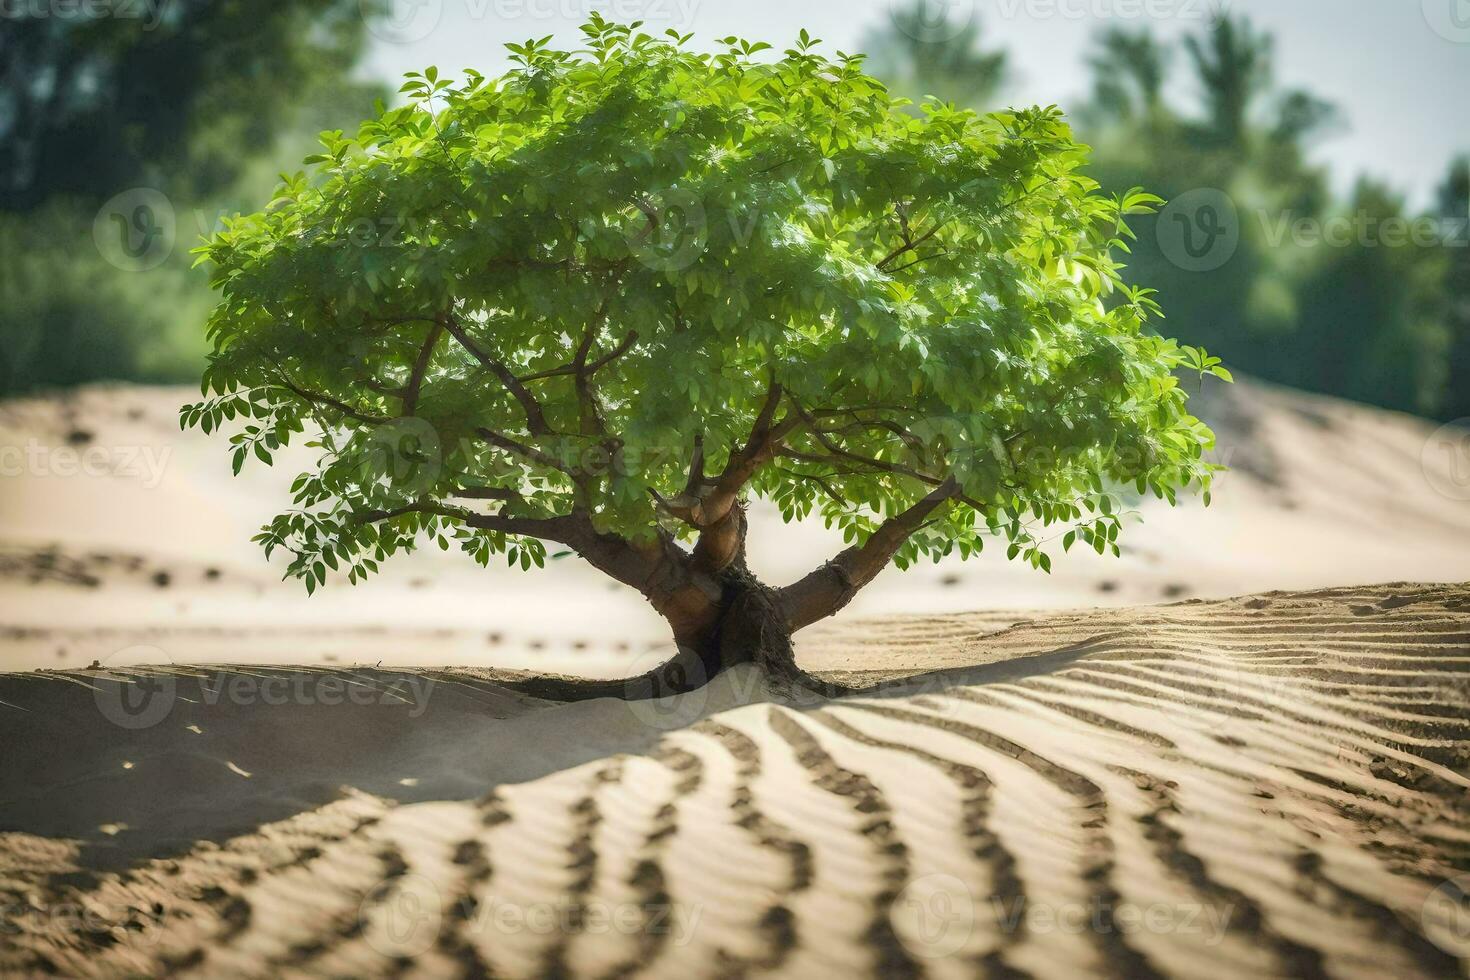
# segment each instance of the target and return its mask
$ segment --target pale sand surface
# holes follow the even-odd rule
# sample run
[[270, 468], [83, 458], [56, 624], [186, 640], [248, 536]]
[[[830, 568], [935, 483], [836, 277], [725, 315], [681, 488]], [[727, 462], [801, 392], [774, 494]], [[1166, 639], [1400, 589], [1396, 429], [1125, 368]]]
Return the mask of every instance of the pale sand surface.
[[[461, 554], [430, 550], [385, 566], [385, 575], [357, 588], [335, 583], [310, 598], [297, 582], [283, 583], [249, 539], [271, 515], [287, 507], [295, 468], [251, 466], [232, 479], [224, 440], [177, 430], [177, 406], [197, 393], [185, 388], [96, 387], [69, 398], [0, 402], [0, 511], [0, 669], [199, 662], [496, 665], [618, 677], [668, 656], [665, 626], [637, 595], [570, 557], [542, 570], [481, 569]], [[1082, 608], [1383, 582], [1470, 580], [1470, 473], [1455, 472], [1452, 457], [1431, 442], [1432, 423], [1244, 381], [1209, 387], [1200, 411], [1220, 432], [1220, 458], [1235, 468], [1217, 483], [1214, 506], [1142, 504], [1143, 523], [1126, 529], [1122, 559], [1059, 550], [1051, 577], [1004, 559], [1003, 547], [991, 547], [980, 559], [885, 573], [835, 621], [838, 628], [869, 617], [993, 609]], [[768, 506], [755, 505], [750, 553], [754, 570], [773, 585], [793, 581], [841, 549], [841, 538], [814, 520], [787, 527]]]
[[[292, 468], [231, 476], [221, 445], [175, 425], [187, 389], [109, 388], [0, 405], [0, 445], [30, 454], [0, 477], [0, 671], [0, 695], [0, 975], [395, 976], [1470, 976], [1470, 587], [1376, 583], [1470, 581], [1470, 489], [1424, 421], [1246, 383], [1205, 405], [1234, 471], [1218, 483], [1214, 508], [1146, 505], [1120, 560], [1059, 554], [1052, 577], [987, 556], [883, 576], [837, 619], [800, 634], [798, 654], [809, 670], [859, 686], [918, 674], [909, 687], [835, 701], [774, 701], [745, 670], [666, 702], [555, 704], [512, 693], [498, 683], [512, 669], [626, 677], [668, 656], [663, 626], [636, 596], [570, 559], [533, 574], [478, 568], [460, 555], [422, 552], [361, 589], [333, 586], [311, 598], [265, 563], [247, 538], [286, 501]], [[756, 570], [774, 584], [793, 580], [842, 546], [818, 521], [787, 527], [757, 505], [750, 553]]]
[[[902, 651], [921, 648], [926, 666], [974, 664], [916, 678], [911, 688], [822, 702], [772, 703], [743, 669], [668, 702], [554, 705], [506, 695], [483, 670], [351, 672], [373, 696], [348, 705], [206, 703], [191, 669], [174, 670], [165, 689], [150, 672], [86, 671], [0, 676], [0, 741], [28, 746], [0, 774], [0, 896], [13, 925], [0, 939], [0, 973], [100, 976], [783, 976], [1470, 976], [1466, 896], [1470, 867], [1470, 587], [1387, 586], [1038, 616], [997, 632], [994, 615], [932, 617], [849, 640], [884, 663], [847, 681], [912, 671]], [[123, 685], [167, 693], [167, 715], [138, 731], [110, 724]], [[240, 675], [207, 671], [206, 691]]]

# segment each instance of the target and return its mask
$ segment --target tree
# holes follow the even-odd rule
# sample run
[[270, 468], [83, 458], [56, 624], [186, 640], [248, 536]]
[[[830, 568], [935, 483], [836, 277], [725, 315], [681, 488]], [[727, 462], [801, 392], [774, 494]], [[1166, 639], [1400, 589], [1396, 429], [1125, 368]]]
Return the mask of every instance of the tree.
[[892, 30], [869, 30], [862, 41], [867, 52], [866, 68], [899, 93], [912, 93], [918, 98], [933, 97], [971, 108], [990, 109], [1010, 74], [1007, 54], [1002, 50], [987, 50], [983, 45], [980, 19], [974, 16], [961, 23], [945, 20], [946, 6], [927, 0], [916, 0], [911, 5], [892, 11]]
[[166, 4], [100, 4], [101, 12], [46, 10], [44, 5], [18, 5], [0, 21], [5, 43], [0, 44], [0, 210], [26, 212], [59, 195], [95, 203], [138, 182], [174, 173], [176, 192], [187, 174], [190, 194], [206, 195], [228, 187], [252, 156], [241, 151], [270, 142], [294, 107], [326, 95], [343, 100], [371, 87], [341, 81], [358, 59], [371, 6], [347, 0], [318, 0], [276, 5], [219, 3], [214, 0], [171, 0]]
[[[107, 379], [178, 381], [197, 374], [205, 352], [196, 325], [213, 304], [205, 275], [190, 271], [187, 249], [221, 214], [257, 200], [272, 187], [278, 168], [263, 168], [267, 160], [303, 154], [328, 120], [358, 119], [384, 91], [378, 83], [352, 78], [377, 1], [317, 0], [272, 5], [171, 0], [166, 3], [11, 3], [0, 13], [0, 255], [0, 395]], [[159, 261], [127, 267], [138, 248]], [[154, 195], [145, 206], [137, 193]]]
[[[624, 692], [650, 693], [693, 684], [738, 661], [756, 661], [774, 677], [807, 681], [793, 663], [789, 634], [838, 611], [888, 564], [980, 550], [991, 533], [1008, 539], [1010, 556], [1050, 570], [1044, 526], [1065, 525], [1061, 543], [1117, 552], [1123, 484], [1164, 497], [1210, 484], [1210, 431], [1188, 414], [1176, 367], [1228, 377], [1215, 359], [1144, 330], [1155, 307], [1147, 291], [1122, 286], [1112, 253], [1128, 236], [1123, 218], [1158, 203], [1141, 192], [1105, 199], [1078, 170], [1086, 155], [1054, 108], [983, 115], [933, 103], [913, 117], [847, 54], [829, 61], [806, 34], [774, 64], [756, 58], [770, 45], [725, 38], [717, 55], [593, 18], [582, 51], [555, 51], [546, 39], [510, 46], [515, 68], [493, 81], [471, 71], [458, 87], [431, 69], [407, 77], [409, 103], [364, 124], [354, 140], [334, 131], [264, 212], [232, 220], [200, 250], [223, 297], [208, 326], [215, 352], [203, 378], [204, 400], [182, 410], [181, 423], [213, 431], [235, 418], [234, 466], [263, 459], [311, 425], [321, 459], [294, 482], [294, 507], [262, 529], [260, 543], [292, 554], [287, 571], [315, 590], [333, 572], [355, 582], [425, 541], [529, 568], [556, 545], [642, 593], [668, 621], [680, 653]], [[842, 530], [850, 546], [807, 576], [780, 589], [758, 582], [745, 565], [745, 497], [770, 498], [789, 521], [816, 512]]]
[[1130, 125], [1154, 120], [1164, 113], [1163, 90], [1173, 52], [1171, 48], [1159, 43], [1148, 30], [1134, 32], [1113, 27], [1099, 35], [1096, 44], [1097, 50], [1087, 59], [1094, 76], [1093, 105], [1088, 113], [1103, 124]]
[[1443, 305], [1442, 314], [1449, 337], [1447, 368], [1446, 402], [1441, 408], [1442, 417], [1453, 420], [1470, 418], [1470, 158], [1462, 157], [1452, 163], [1449, 174], [1439, 193], [1438, 213], [1445, 242], [1443, 282], [1440, 292]]

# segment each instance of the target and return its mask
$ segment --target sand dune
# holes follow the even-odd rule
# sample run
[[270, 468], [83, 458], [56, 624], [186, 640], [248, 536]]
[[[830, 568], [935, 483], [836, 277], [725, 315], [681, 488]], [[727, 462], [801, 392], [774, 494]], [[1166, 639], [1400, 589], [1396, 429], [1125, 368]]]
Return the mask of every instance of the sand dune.
[[[221, 441], [176, 428], [177, 406], [197, 393], [188, 389], [96, 386], [64, 396], [0, 403], [0, 669], [201, 662], [385, 664], [441, 667], [485, 664], [614, 677], [669, 655], [666, 627], [638, 597], [574, 559], [552, 562], [545, 571], [482, 570], [460, 555], [431, 549], [386, 567], [384, 576], [356, 589], [335, 583], [311, 598], [262, 559], [250, 536], [289, 500], [287, 487], [304, 455], [288, 455], [275, 470], [251, 466], [233, 479]], [[976, 560], [886, 572], [844, 611], [838, 625], [876, 616], [952, 614], [984, 609], [1126, 606], [1180, 599], [1385, 582], [1470, 580], [1470, 485], [1435, 441], [1435, 426], [1423, 420], [1247, 381], [1207, 388], [1198, 409], [1219, 431], [1219, 457], [1234, 468], [1218, 482], [1214, 507], [1139, 505], [1140, 524], [1126, 529], [1122, 559], [1059, 553], [1050, 577], [1009, 562], [997, 547]], [[769, 507], [754, 507], [750, 553], [756, 573], [776, 584], [793, 581], [842, 548], [841, 538], [815, 521], [786, 526]]]
[[[1387, 586], [1073, 613], [948, 616], [830, 630], [807, 646], [807, 665], [852, 683], [922, 673], [897, 687], [835, 701], [773, 702], [744, 671], [670, 702], [553, 705], [507, 695], [483, 670], [352, 674], [369, 691], [403, 696], [344, 708], [197, 703], [180, 667], [165, 719], [132, 731], [101, 723], [97, 712], [140, 673], [100, 670], [0, 678], [6, 744], [27, 725], [45, 726], [48, 755], [4, 772], [0, 892], [14, 926], [0, 937], [0, 971], [95, 976], [171, 972], [187, 976], [1072, 976], [1470, 976], [1470, 587]], [[158, 830], [163, 800], [187, 805], [197, 844]]]

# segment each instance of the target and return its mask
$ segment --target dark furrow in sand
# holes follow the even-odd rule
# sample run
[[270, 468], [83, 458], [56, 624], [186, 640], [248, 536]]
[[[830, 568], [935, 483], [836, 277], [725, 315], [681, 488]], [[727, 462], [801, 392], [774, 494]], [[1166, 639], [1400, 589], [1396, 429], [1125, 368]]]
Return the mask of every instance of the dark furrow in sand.
[[628, 884], [638, 896], [637, 905], [641, 913], [640, 925], [636, 932], [637, 952], [629, 958], [612, 966], [601, 974], [602, 980], [623, 980], [651, 964], [662, 951], [672, 933], [664, 927], [675, 901], [669, 893], [662, 858], [669, 842], [680, 829], [679, 802], [698, 791], [703, 779], [703, 763], [696, 754], [661, 742], [651, 757], [679, 777], [674, 785], [672, 798], [660, 806], [654, 817], [654, 825], [645, 837]]
[[1090, 893], [1091, 906], [1097, 911], [1096, 929], [1089, 930], [1089, 937], [1097, 947], [1106, 970], [1121, 977], [1150, 979], [1162, 976], [1145, 953], [1129, 944], [1126, 931], [1112, 919], [1122, 899], [1115, 882], [1115, 849], [1109, 830], [1110, 811], [1105, 790], [1091, 779], [983, 728], [947, 718], [871, 704], [857, 704], [856, 707], [898, 720], [942, 730], [980, 744], [1017, 760], [1075, 799], [1078, 815], [1087, 814], [1078, 823], [1084, 834], [1084, 848], [1093, 855], [1081, 869], [1081, 876]]
[[1145, 839], [1150, 843], [1161, 865], [1174, 877], [1185, 882], [1198, 893], [1230, 910], [1225, 927], [1250, 939], [1261, 938], [1277, 957], [1287, 975], [1305, 980], [1321, 980], [1328, 977], [1321, 950], [1297, 942], [1277, 931], [1256, 901], [1244, 893], [1213, 878], [1204, 861], [1188, 849], [1181, 833], [1170, 825], [1166, 815], [1180, 813], [1171, 786], [1154, 776], [1119, 766], [1108, 767], [1130, 779], [1150, 804], [1149, 811], [1137, 818]]
[[1302, 881], [1302, 894], [1326, 893], [1338, 910], [1370, 924], [1376, 939], [1394, 945], [1408, 955], [1428, 977], [1451, 977], [1461, 968], [1459, 959], [1444, 951], [1419, 932], [1409, 928], [1393, 909], [1374, 898], [1340, 883], [1324, 872], [1322, 855], [1305, 849], [1298, 856], [1293, 866]]
[[615, 756], [598, 768], [592, 777], [585, 793], [572, 804], [573, 836], [569, 842], [566, 868], [574, 874], [563, 897], [569, 901], [565, 928], [558, 931], [556, 942], [543, 953], [542, 973], [548, 977], [564, 977], [572, 975], [567, 963], [567, 954], [574, 939], [584, 929], [587, 912], [587, 897], [592, 891], [598, 875], [599, 856], [595, 846], [595, 835], [603, 816], [597, 802], [597, 791], [604, 786], [620, 783], [623, 773], [623, 760]]
[[819, 788], [842, 799], [865, 820], [859, 830], [871, 849], [880, 871], [882, 887], [872, 898], [872, 915], [864, 936], [876, 955], [878, 975], [887, 978], [920, 978], [924, 973], [895, 934], [891, 919], [892, 904], [909, 880], [908, 852], [893, 823], [890, 805], [875, 784], [864, 775], [840, 766], [788, 710], [773, 706], [767, 711], [767, 718], [773, 732], [790, 746], [797, 762]]
[[[1015, 858], [991, 828], [992, 783], [984, 772], [976, 767], [929, 752], [916, 746], [880, 739], [857, 729], [838, 718], [828, 709], [819, 709], [805, 715], [841, 736], [865, 746], [903, 753], [935, 767], [957, 784], [962, 793], [960, 833], [974, 856], [985, 865], [989, 875], [990, 898], [1005, 907], [1020, 908], [1026, 904], [1025, 888], [1017, 873]], [[1000, 929], [1001, 948], [976, 957], [973, 963], [983, 976], [998, 980], [1028, 976], [1005, 961], [1005, 949], [1015, 944], [1021, 936], [1014, 930]]]
[[790, 864], [790, 877], [785, 887], [776, 891], [760, 917], [758, 927], [768, 950], [766, 955], [744, 961], [728, 956], [728, 976], [740, 976], [753, 967], [765, 970], [778, 970], [798, 946], [799, 926], [790, 904], [794, 896], [809, 888], [814, 878], [812, 848], [786, 826], [761, 811], [755, 802], [753, 786], [763, 771], [759, 745], [742, 732], [711, 720], [705, 720], [694, 726], [694, 730], [714, 738], [728, 751], [737, 764], [736, 784], [732, 792], [730, 807], [734, 823], [751, 836], [759, 846], [776, 852]]

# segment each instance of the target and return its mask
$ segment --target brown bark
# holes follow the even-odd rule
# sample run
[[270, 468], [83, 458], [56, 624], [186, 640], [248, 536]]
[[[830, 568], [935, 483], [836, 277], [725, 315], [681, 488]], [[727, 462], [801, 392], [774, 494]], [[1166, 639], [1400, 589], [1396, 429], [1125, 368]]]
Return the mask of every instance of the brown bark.
[[864, 544], [846, 549], [833, 559], [795, 583], [780, 590], [780, 596], [793, 632], [839, 611], [884, 568], [911, 534], [922, 526], [932, 513], [957, 495], [959, 487], [952, 476], [910, 508], [884, 522]]

